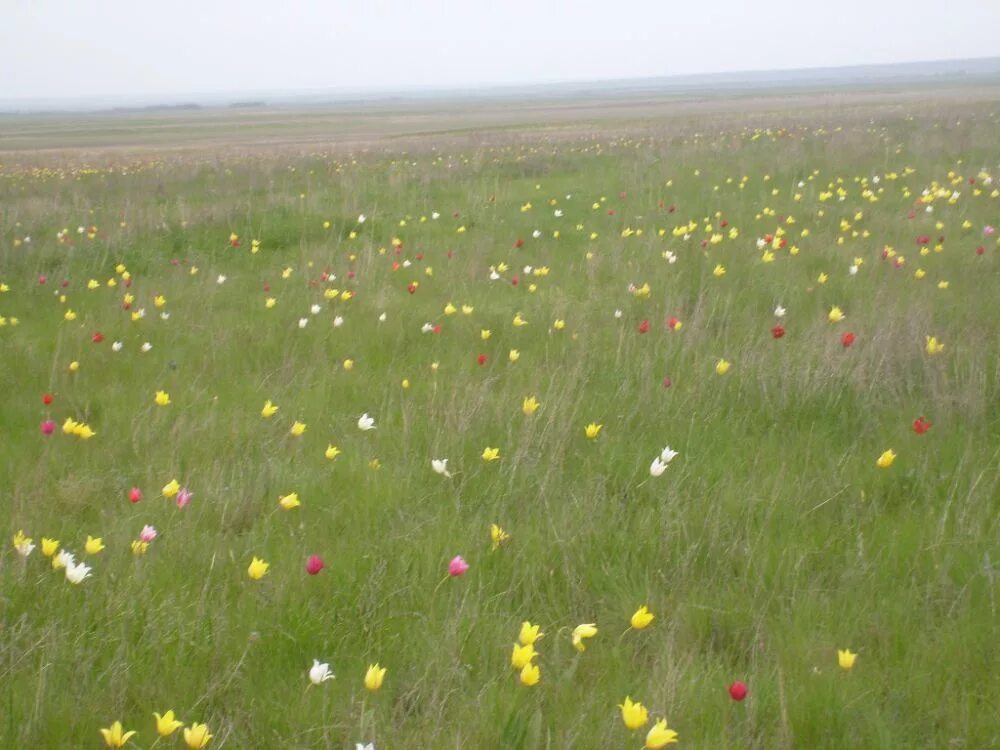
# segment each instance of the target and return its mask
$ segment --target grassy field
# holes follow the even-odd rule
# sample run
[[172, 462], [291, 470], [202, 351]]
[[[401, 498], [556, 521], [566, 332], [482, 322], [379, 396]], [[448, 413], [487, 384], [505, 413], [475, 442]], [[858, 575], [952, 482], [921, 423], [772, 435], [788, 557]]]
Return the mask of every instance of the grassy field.
[[[642, 748], [661, 717], [687, 748], [1000, 748], [1000, 521], [1000, 230], [1000, 98], [978, 95], [829, 103], [669, 111], [635, 121], [539, 120], [529, 134], [443, 117], [445, 135], [337, 146], [327, 129], [310, 145], [270, 132], [236, 154], [208, 139], [131, 141], [135, 150], [73, 151], [107, 146], [113, 133], [75, 142], [27, 138], [22, 120], [0, 123], [0, 389], [0, 501], [5, 537], [0, 564], [0, 748], [103, 748], [102, 729], [121, 719], [133, 748], [185, 748], [183, 730], [159, 739], [153, 711], [209, 725], [209, 748], [553, 748]], [[537, 685], [511, 662], [524, 620], [539, 625]], [[630, 731], [618, 706], [628, 697], [649, 709], [649, 723]], [[379, 690], [365, 688], [365, 672], [376, 662], [387, 670]], [[311, 684], [313, 660], [328, 663], [336, 679]], [[76, 556], [67, 570], [43, 544], [43, 537]], [[678, 453], [662, 472], [650, 464], [668, 446]], [[630, 619], [645, 604], [656, 619], [640, 629]], [[596, 625], [594, 637], [573, 641], [581, 624]], [[858, 654], [850, 670], [840, 665], [839, 649]], [[739, 702], [727, 690], [737, 680], [749, 691]], [[270, 565], [255, 581], [254, 557]]]

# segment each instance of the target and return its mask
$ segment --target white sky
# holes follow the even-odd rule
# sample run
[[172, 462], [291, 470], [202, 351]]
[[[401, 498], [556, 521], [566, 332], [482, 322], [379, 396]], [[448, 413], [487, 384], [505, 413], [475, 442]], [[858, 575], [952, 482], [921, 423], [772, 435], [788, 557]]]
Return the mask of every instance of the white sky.
[[239, 92], [431, 88], [504, 83], [528, 83], [1000, 56], [1000, 0], [576, 0], [161, 0], [0, 0], [0, 99], [141, 96]]

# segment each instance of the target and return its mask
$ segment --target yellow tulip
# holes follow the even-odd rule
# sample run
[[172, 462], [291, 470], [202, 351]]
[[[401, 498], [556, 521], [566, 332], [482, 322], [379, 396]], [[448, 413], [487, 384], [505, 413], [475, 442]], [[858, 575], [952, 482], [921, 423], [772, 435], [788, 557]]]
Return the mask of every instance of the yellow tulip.
[[628, 729], [635, 730], [645, 725], [648, 721], [648, 710], [639, 702], [633, 703], [629, 697], [626, 697], [624, 703], [619, 705], [621, 712], [623, 721]]
[[529, 663], [524, 666], [520, 673], [519, 679], [522, 685], [529, 687], [535, 686], [540, 680], [540, 668], [536, 665]]
[[377, 663], [369, 666], [364, 678], [364, 685], [368, 690], [373, 692], [379, 690], [382, 685], [387, 670]]
[[678, 740], [677, 732], [668, 728], [667, 723], [665, 719], [660, 719], [654, 725], [647, 734], [645, 745], [646, 750], [658, 750], [670, 744], [676, 744]]
[[896, 458], [896, 454], [890, 449], [883, 452], [878, 459], [876, 463], [879, 468], [886, 469], [890, 467]]
[[209, 734], [207, 724], [194, 723], [189, 727], [184, 729], [184, 740], [190, 750], [201, 750], [207, 746], [213, 735]]
[[632, 628], [638, 630], [644, 629], [650, 625], [656, 616], [649, 612], [647, 606], [643, 604], [632, 616], [630, 622]]
[[99, 730], [108, 748], [122, 748], [127, 744], [130, 738], [137, 733], [133, 731], [124, 732], [121, 721], [116, 721], [108, 728], [103, 728]]
[[262, 560], [254, 556], [251, 563], [248, 568], [248, 575], [253, 580], [259, 580], [265, 576], [268, 572], [269, 564]]
[[838, 662], [840, 667], [846, 671], [850, 670], [853, 668], [857, 655], [856, 653], [852, 653], [848, 648], [843, 650], [838, 650]]
[[165, 714], [161, 715], [155, 712], [153, 714], [156, 720], [158, 734], [162, 737], [166, 737], [171, 735], [183, 726], [183, 722], [176, 720], [175, 715], [173, 710], [168, 710]]

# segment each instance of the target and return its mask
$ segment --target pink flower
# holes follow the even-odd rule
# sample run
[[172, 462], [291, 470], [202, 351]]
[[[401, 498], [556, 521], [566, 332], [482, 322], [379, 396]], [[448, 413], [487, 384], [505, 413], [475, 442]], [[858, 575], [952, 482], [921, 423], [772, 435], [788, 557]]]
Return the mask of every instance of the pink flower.
[[145, 525], [141, 531], [139, 537], [142, 542], [148, 543], [153, 541], [157, 536], [157, 532], [153, 526]]
[[41, 423], [41, 432], [45, 435], [51, 435], [55, 429], [56, 426], [54, 421], [50, 420], [46, 420]]
[[986, 225], [983, 229], [984, 236], [988, 237], [993, 235], [996, 231], [994, 227], [990, 225]]
[[193, 494], [185, 487], [178, 492], [176, 497], [176, 501], [179, 508], [183, 508], [188, 505]]
[[461, 556], [455, 556], [450, 562], [448, 568], [448, 574], [452, 577], [457, 577], [463, 575], [469, 568], [469, 566]]
[[316, 554], [309, 556], [306, 563], [306, 570], [309, 575], [317, 575], [324, 567], [324, 561]]
[[132, 487], [129, 493], [129, 499], [131, 503], [135, 504], [141, 501], [142, 497], [142, 493], [139, 487]]

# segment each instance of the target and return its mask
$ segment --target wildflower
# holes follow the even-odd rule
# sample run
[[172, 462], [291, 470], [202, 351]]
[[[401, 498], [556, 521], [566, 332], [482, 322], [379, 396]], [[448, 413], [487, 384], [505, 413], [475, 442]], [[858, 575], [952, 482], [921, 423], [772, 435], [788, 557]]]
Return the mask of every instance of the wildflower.
[[292, 492], [279, 498], [279, 504], [281, 508], [287, 511], [299, 507], [301, 504], [297, 492]]
[[852, 653], [848, 648], [843, 650], [838, 650], [838, 664], [843, 670], [848, 671], [853, 668], [857, 655], [856, 653]]
[[677, 732], [668, 728], [667, 723], [665, 719], [659, 719], [648, 732], [646, 737], [645, 746], [646, 750], [659, 750], [668, 745], [678, 743]]
[[838, 306], [833, 306], [828, 315], [828, 320], [833, 323], [839, 322], [845, 317], [842, 311]]
[[317, 575], [325, 566], [323, 560], [317, 555], [310, 555], [306, 563], [306, 570], [309, 575]]
[[717, 362], [715, 368], [717, 375], [725, 375], [729, 370], [731, 366], [730, 362], [723, 358], [720, 358]]
[[339, 448], [332, 444], [328, 444], [328, 445], [324, 453], [325, 458], [328, 460], [332, 460], [336, 458], [341, 452]]
[[585, 427], [585, 435], [587, 439], [593, 440], [597, 438], [604, 424], [599, 424], [592, 422]]
[[509, 352], [509, 362], [513, 363], [517, 362], [520, 357], [520, 352], [516, 349], [511, 349]]
[[927, 336], [925, 348], [927, 353], [930, 355], [935, 355], [940, 353], [945, 349], [944, 344], [939, 342], [934, 336]]
[[630, 622], [632, 628], [638, 630], [644, 629], [650, 625], [656, 616], [650, 613], [646, 605], [642, 605], [632, 616]]
[[71, 561], [67, 561], [65, 568], [65, 576], [68, 581], [74, 584], [78, 584], [90, 576], [91, 567], [81, 563], [75, 563]]
[[817, 279], [817, 283], [821, 284], [825, 284], [827, 282], [828, 278], [828, 274], [824, 273], [820, 273]]
[[142, 497], [142, 492], [140, 488], [136, 487], [131, 487], [129, 494], [129, 501], [134, 504], [136, 504], [141, 501]]
[[202, 750], [207, 746], [213, 735], [209, 734], [208, 728], [206, 724], [194, 723], [183, 731], [184, 740], [190, 750]]
[[883, 452], [877, 460], [877, 465], [879, 468], [886, 469], [892, 465], [897, 455], [890, 449]]
[[157, 732], [160, 737], [166, 737], [171, 735], [183, 726], [183, 722], [176, 720], [175, 715], [173, 710], [169, 710], [161, 716], [159, 713], [154, 712], [154, 717], [156, 720]]
[[365, 413], [358, 419], [357, 424], [359, 430], [366, 431], [376, 429], [375, 420], [366, 413]]
[[131, 737], [135, 735], [136, 731], [124, 731], [121, 721], [116, 721], [108, 728], [103, 728], [99, 730], [108, 748], [120, 748], [124, 747]]
[[630, 697], [626, 697], [624, 703], [619, 705], [621, 712], [623, 721], [628, 729], [635, 730], [645, 725], [648, 721], [648, 710], [639, 702], [632, 703]]
[[370, 691], [375, 692], [381, 688], [387, 670], [377, 663], [369, 666], [364, 678], [364, 686]]
[[295, 437], [301, 437], [307, 429], [307, 425], [299, 421], [295, 421], [290, 429], [290, 434]]
[[448, 574], [452, 577], [458, 577], [464, 574], [470, 567], [462, 556], [456, 556], [449, 562], [448, 569]]
[[157, 536], [157, 531], [152, 525], [144, 525], [140, 533], [139, 538], [142, 542], [148, 543], [153, 541]]
[[53, 557], [51, 562], [53, 569], [60, 569], [75, 564], [75, 559], [74, 555], [66, 550], [61, 550]]
[[498, 460], [500, 457], [500, 449], [487, 446], [483, 451], [481, 455], [483, 461], [488, 462], [492, 462]]
[[23, 557], [27, 558], [35, 547], [31, 539], [25, 536], [23, 530], [19, 530], [13, 537], [13, 545], [16, 551]]
[[490, 529], [491, 547], [492, 551], [497, 549], [506, 541], [511, 537], [505, 530], [495, 523], [492, 523]]
[[84, 548], [87, 555], [95, 555], [102, 551], [105, 547], [101, 538], [95, 538], [89, 535], [88, 536]]
[[774, 312], [775, 317], [781, 318], [785, 316], [786, 312], [786, 309], [780, 305], [775, 307]]
[[46, 557], [51, 557], [55, 555], [59, 548], [60, 541], [43, 537], [41, 540], [41, 548], [42, 554]]
[[452, 475], [447, 469], [448, 459], [431, 459], [431, 465], [434, 472], [440, 475], [450, 478]]
[[713, 270], [713, 275], [718, 278], [723, 276], [726, 272], [726, 268], [721, 264], [717, 264]]
[[138, 557], [144, 555], [148, 551], [149, 543], [141, 540], [133, 540], [130, 545], [133, 555]]
[[521, 316], [523, 315], [519, 312], [515, 314], [512, 322], [515, 327], [520, 327], [528, 324], [526, 320]]
[[527, 665], [538, 655], [531, 643], [523, 645], [515, 643], [513, 646], [511, 658], [511, 664], [513, 668], [520, 671]]
[[738, 681], [731, 683], [728, 689], [730, 695], [733, 700], [738, 702], [744, 700], [748, 692], [745, 683]]
[[779, 324], [774, 326], [771, 330], [771, 334], [774, 339], [778, 339], [782, 338], [785, 334], [785, 328]]
[[583, 641], [597, 635], [598, 630], [595, 624], [581, 624], [574, 629], [572, 635], [572, 645], [579, 651], [584, 651], [586, 647]]
[[845, 332], [841, 337], [841, 343], [844, 348], [850, 347], [855, 341], [855, 334], [852, 332]]
[[309, 679], [313, 685], [319, 685], [326, 681], [334, 679], [335, 675], [331, 672], [327, 663], [321, 663], [317, 660], [313, 660], [313, 665], [309, 671]]
[[270, 400], [266, 400], [264, 405], [261, 411], [261, 416], [265, 418], [269, 418], [275, 414], [278, 411], [279, 407], [273, 404]]
[[522, 412], [527, 416], [533, 415], [539, 408], [540, 404], [534, 396], [524, 397], [522, 404]]
[[179, 490], [176, 497], [176, 503], [179, 508], [183, 508], [187, 506], [194, 494], [185, 487]]
[[248, 568], [248, 575], [253, 580], [259, 580], [265, 576], [268, 572], [269, 564], [262, 560], [254, 556], [251, 563]]
[[54, 421], [50, 420], [46, 420], [41, 423], [40, 430], [45, 435], [50, 435], [54, 432], [56, 425]]
[[932, 424], [926, 420], [922, 415], [913, 421], [912, 426], [915, 433], [919, 435], [925, 434], [930, 428]]
[[522, 685], [529, 687], [535, 686], [540, 680], [540, 670], [538, 666], [530, 663], [524, 666], [520, 672], [519, 679]]
[[168, 484], [163, 487], [161, 491], [163, 496], [166, 498], [171, 498], [177, 495], [180, 490], [180, 486], [176, 479], [172, 479]]

